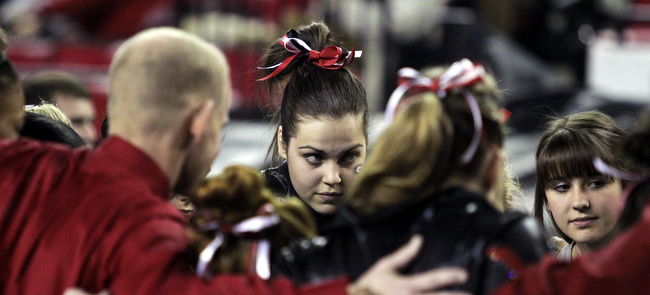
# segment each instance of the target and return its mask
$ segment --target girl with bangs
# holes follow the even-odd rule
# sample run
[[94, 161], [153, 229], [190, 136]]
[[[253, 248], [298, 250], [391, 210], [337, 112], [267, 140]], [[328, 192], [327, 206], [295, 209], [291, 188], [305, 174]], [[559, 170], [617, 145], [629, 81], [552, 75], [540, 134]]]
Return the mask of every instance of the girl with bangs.
[[557, 232], [567, 244], [558, 251], [557, 256], [562, 260], [570, 261], [583, 254], [588, 253], [607, 242], [605, 236], [613, 229], [617, 222], [624, 204], [623, 189], [627, 183], [620, 179], [597, 172], [593, 160], [599, 159], [608, 165], [623, 171], [632, 169], [630, 162], [614, 156], [615, 148], [625, 136], [624, 132], [611, 117], [597, 111], [588, 111], [557, 119], [550, 122], [539, 143], [536, 154], [536, 172], [537, 178], [534, 205], [534, 216], [544, 223], [544, 211], [548, 212], [550, 220]]

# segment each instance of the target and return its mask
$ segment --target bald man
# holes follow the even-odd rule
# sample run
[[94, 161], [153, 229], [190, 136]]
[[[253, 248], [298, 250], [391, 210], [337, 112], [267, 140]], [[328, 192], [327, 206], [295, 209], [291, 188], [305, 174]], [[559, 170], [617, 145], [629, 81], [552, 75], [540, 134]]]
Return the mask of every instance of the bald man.
[[[16, 141], [0, 140], [0, 294], [61, 294], [70, 287], [77, 287], [92, 293], [107, 289], [114, 294], [293, 294], [301, 292], [313, 294], [345, 294], [347, 282], [343, 280], [296, 290], [287, 280], [275, 279], [268, 282], [241, 276], [215, 276], [209, 282], [195, 276], [187, 262], [189, 242], [184, 231], [185, 220], [182, 214], [166, 202], [170, 192], [190, 194], [206, 174], [219, 151], [221, 129], [228, 120], [230, 91], [229, 72], [224, 55], [212, 45], [176, 29], [160, 28], [145, 31], [128, 40], [118, 50], [110, 67], [109, 98], [108, 106], [111, 125], [109, 138], [95, 150], [72, 150], [22, 139]], [[401, 293], [416, 293], [449, 283], [462, 283], [464, 276], [459, 270], [403, 277], [396, 271], [415, 256], [422, 240], [416, 238], [402, 250], [384, 259], [350, 287], [350, 292]]]

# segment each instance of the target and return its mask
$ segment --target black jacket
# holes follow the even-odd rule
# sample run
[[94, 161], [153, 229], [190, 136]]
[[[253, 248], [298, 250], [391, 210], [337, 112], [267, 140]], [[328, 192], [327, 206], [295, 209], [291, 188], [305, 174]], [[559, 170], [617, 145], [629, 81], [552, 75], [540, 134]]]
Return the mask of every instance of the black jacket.
[[511, 250], [525, 263], [535, 262], [548, 253], [544, 228], [532, 218], [518, 212], [499, 213], [480, 196], [462, 189], [449, 189], [418, 202], [397, 206], [377, 213], [367, 218], [358, 218], [346, 206], [338, 212], [344, 222], [326, 232], [327, 243], [320, 240], [296, 242], [282, 250], [275, 259], [274, 274], [288, 276], [298, 283], [316, 282], [346, 274], [355, 279], [380, 258], [392, 252], [407, 242], [415, 232], [424, 235], [424, 244], [416, 260], [403, 271], [406, 273], [416, 273], [443, 266], [459, 266], [468, 270], [470, 277], [468, 283], [458, 288], [477, 294], [488, 294], [509, 279], [511, 269], [497, 261], [492, 261], [486, 254], [486, 249], [491, 246], [501, 245]]
[[[262, 173], [266, 180], [267, 184], [275, 193], [284, 198], [299, 198], [292, 184], [289, 173], [287, 164], [286, 162], [275, 168], [265, 169]], [[322, 236], [329, 236], [328, 232], [333, 230], [337, 232], [340, 227], [347, 227], [348, 222], [346, 216], [341, 215], [340, 210], [332, 214], [321, 214], [312, 209], [310, 206], [305, 203], [305, 204], [311, 213], [317, 226], [318, 234]]]

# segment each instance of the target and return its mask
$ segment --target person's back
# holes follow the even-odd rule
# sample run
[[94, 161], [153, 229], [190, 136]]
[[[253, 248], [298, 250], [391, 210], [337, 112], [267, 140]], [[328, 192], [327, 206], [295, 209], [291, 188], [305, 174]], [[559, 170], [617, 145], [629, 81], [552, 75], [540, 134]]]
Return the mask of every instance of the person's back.
[[[0, 174], [13, 176], [0, 178], [0, 203], [7, 205], [0, 208], [0, 235], [2, 239], [0, 261], [4, 266], [0, 271], [4, 294], [61, 294], [69, 286], [80, 286], [89, 291], [96, 292], [110, 285], [113, 292], [137, 293], [139, 284], [143, 290], [153, 291], [162, 286], [150, 285], [160, 283], [141, 281], [150, 275], [137, 277], [144, 269], [136, 270], [141, 266], [157, 262], [148, 260], [175, 261], [170, 255], [178, 255], [186, 246], [186, 238], [182, 235], [183, 217], [164, 201], [169, 185], [162, 171], [144, 154], [120, 139], [114, 138], [93, 152], [85, 150], [71, 151], [64, 148], [23, 139], [13, 143], [4, 141], [0, 147]], [[151, 251], [151, 257], [137, 255], [153, 237], [166, 240], [163, 251]], [[33, 185], [14, 185], [30, 178]], [[116, 273], [128, 273], [136, 277], [127, 278]], [[159, 230], [162, 224], [166, 230]]]
[[291, 274], [300, 274], [303, 278], [316, 278], [308, 272], [313, 271], [312, 265], [320, 263], [325, 268], [315, 270], [324, 277], [340, 270], [340, 265], [351, 262], [352, 266], [343, 270], [354, 278], [380, 257], [394, 250], [412, 235], [419, 232], [424, 238], [423, 252], [402, 272], [407, 273], [419, 273], [441, 266], [461, 266], [467, 268], [471, 279], [459, 288], [477, 294], [488, 294], [509, 279], [509, 272], [517, 266], [504, 264], [490, 256], [511, 253], [525, 263], [535, 262], [547, 252], [543, 228], [531, 218], [521, 213], [501, 213], [506, 206], [501, 193], [503, 164], [503, 143], [502, 116], [497, 103], [498, 91], [493, 80], [482, 72], [481, 67], [464, 60], [455, 64], [441, 76], [436, 78], [416, 77], [413, 81], [428, 81], [426, 85], [414, 84], [406, 93], [415, 94], [407, 107], [386, 130], [376, 144], [356, 182], [351, 188], [349, 205], [359, 217], [330, 238], [331, 244], [310, 252], [294, 249], [297, 259], [285, 256], [286, 263], [281, 270]]

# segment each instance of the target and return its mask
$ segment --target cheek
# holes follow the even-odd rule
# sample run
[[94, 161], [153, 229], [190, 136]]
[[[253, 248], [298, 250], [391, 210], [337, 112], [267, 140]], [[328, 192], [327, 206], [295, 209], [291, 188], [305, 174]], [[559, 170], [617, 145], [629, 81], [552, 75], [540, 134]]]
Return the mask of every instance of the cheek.
[[349, 186], [351, 182], [358, 176], [353, 173], [354, 166], [350, 168], [352, 169], [341, 169], [340, 176], [342, 180], [342, 184], [348, 186]]
[[295, 189], [304, 189], [316, 186], [320, 183], [321, 177], [318, 169], [313, 167], [308, 163], [301, 157], [296, 155], [296, 153], [289, 153], [287, 161], [292, 183]]
[[546, 205], [547, 209], [552, 213], [557, 214], [563, 211], [566, 206], [565, 202], [563, 201], [561, 197], [552, 192], [547, 192], [546, 195], [547, 202]]
[[624, 206], [624, 202], [622, 194], [622, 190], [619, 188], [614, 188], [607, 193], [603, 195], [600, 199], [600, 207], [609, 215], [613, 218], [617, 219]]

